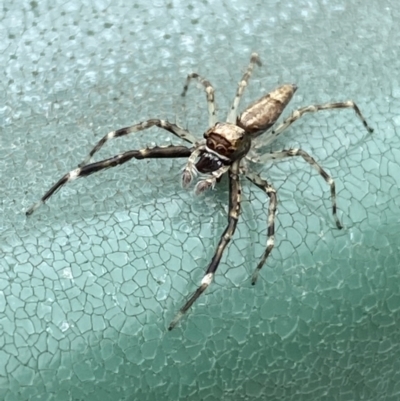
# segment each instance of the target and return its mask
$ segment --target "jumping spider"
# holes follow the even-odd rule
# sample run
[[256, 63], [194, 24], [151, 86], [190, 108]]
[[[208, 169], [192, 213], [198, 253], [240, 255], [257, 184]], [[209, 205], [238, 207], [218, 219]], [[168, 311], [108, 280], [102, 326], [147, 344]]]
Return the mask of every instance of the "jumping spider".
[[[226, 122], [217, 122], [214, 98], [214, 89], [211, 83], [196, 73], [189, 74], [182, 93], [184, 97], [192, 80], [197, 80], [204, 88], [207, 98], [209, 118], [209, 128], [204, 134], [204, 140], [199, 142], [191, 133], [175, 124], [159, 119], [152, 119], [108, 133], [97, 144], [82, 163], [75, 169], [66, 174], [36, 203], [26, 211], [26, 215], [30, 215], [59, 189], [67, 183], [80, 177], [84, 177], [99, 171], [120, 165], [132, 159], [161, 158], [188, 158], [182, 174], [182, 184], [186, 189], [198, 174], [201, 174], [195, 186], [195, 193], [199, 194], [213, 187], [226, 172], [229, 176], [229, 207], [228, 224], [221, 237], [216, 251], [209, 264], [200, 285], [181, 309], [169, 325], [169, 330], [173, 329], [182, 317], [211, 283], [221, 260], [224, 251], [235, 231], [240, 211], [241, 193], [240, 174], [244, 176], [269, 196], [267, 246], [252, 276], [252, 285], [256, 282], [259, 273], [274, 245], [274, 224], [277, 201], [276, 191], [271, 184], [244, 166], [242, 162], [252, 147], [252, 141], [261, 134], [265, 135], [264, 145], [270, 144], [293, 123], [305, 114], [329, 109], [352, 108], [370, 133], [374, 131], [368, 125], [356, 104], [352, 101], [306, 106], [295, 111], [279, 125], [275, 129], [271, 129], [297, 89], [296, 85], [290, 84], [282, 85], [253, 103], [238, 115], [237, 111], [243, 93], [251, 76], [255, 64], [261, 66], [259, 55], [253, 53], [246, 71], [239, 83], [236, 95], [228, 115]], [[127, 151], [104, 160], [89, 164], [92, 158], [108, 140], [148, 129], [154, 125], [165, 130], [191, 144], [191, 147], [181, 146], [156, 147]], [[334, 181], [311, 156], [301, 149], [293, 148], [268, 153], [261, 156], [262, 162], [272, 162], [289, 157], [300, 156], [318, 172], [330, 187], [333, 217], [338, 228], [343, 228], [336, 214], [336, 198]]]

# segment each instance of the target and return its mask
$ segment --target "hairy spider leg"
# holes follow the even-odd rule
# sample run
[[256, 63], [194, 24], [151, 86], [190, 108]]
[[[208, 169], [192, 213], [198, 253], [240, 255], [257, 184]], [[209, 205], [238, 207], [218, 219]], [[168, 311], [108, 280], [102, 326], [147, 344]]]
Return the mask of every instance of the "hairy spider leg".
[[164, 129], [170, 132], [179, 138], [183, 140], [192, 144], [196, 144], [197, 140], [193, 135], [186, 130], [182, 128], [177, 125], [164, 120], [156, 119], [149, 119], [149, 120], [130, 126], [113, 131], [110, 132], [103, 137], [95, 146], [88, 155], [79, 165], [79, 168], [89, 163], [94, 154], [99, 151], [106, 142], [114, 138], [121, 137], [127, 135], [131, 133], [137, 132], [148, 129], [154, 126]]
[[198, 289], [194, 292], [184, 306], [180, 309], [178, 313], [169, 325], [168, 330], [172, 330], [183, 316], [213, 281], [214, 275], [220, 263], [223, 253], [231, 239], [235, 231], [240, 213], [241, 189], [239, 175], [239, 170], [240, 160], [233, 163], [229, 172], [229, 207], [228, 224], [221, 237], [216, 251], [210, 263]]
[[79, 167], [67, 173], [56, 183], [50, 188], [40, 200], [29, 208], [26, 212], [27, 216], [31, 215], [34, 211], [44, 203], [56, 192], [67, 183], [81, 177], [85, 177], [99, 171], [120, 165], [134, 158], [136, 159], [157, 158], [178, 158], [189, 157], [193, 150], [193, 148], [188, 148], [184, 146], [170, 146], [166, 147], [158, 147], [127, 151], [104, 160]]
[[266, 261], [274, 246], [275, 240], [275, 218], [277, 206], [277, 196], [276, 191], [266, 180], [262, 179], [259, 175], [252, 172], [246, 171], [246, 178], [266, 193], [269, 198], [268, 218], [267, 219], [268, 224], [267, 235], [267, 245], [265, 250], [252, 276], [252, 286], [256, 283], [259, 273]]
[[322, 177], [327, 183], [330, 187], [332, 206], [332, 212], [336, 225], [338, 229], [342, 229], [343, 227], [339, 220], [337, 215], [336, 196], [335, 183], [331, 176], [327, 174], [325, 170], [315, 161], [315, 159], [302, 149], [295, 148], [291, 149], [285, 149], [281, 151], [277, 151], [265, 154], [260, 157], [260, 162], [264, 162], [263, 163], [272, 161], [273, 162], [281, 160], [289, 157], [300, 156], [316, 170]]
[[347, 108], [353, 108], [355, 112], [362, 122], [365, 127], [369, 133], [373, 133], [373, 129], [367, 124], [366, 120], [358, 107], [354, 102], [349, 100], [349, 101], [333, 103], [329, 103], [318, 105], [312, 105], [301, 108], [292, 112], [292, 114], [281, 123], [276, 129], [271, 132], [274, 138], [288, 128], [292, 124], [297, 120], [307, 113], [313, 113], [324, 110], [336, 109]]
[[187, 77], [181, 96], [184, 97], [188, 89], [190, 83], [192, 79], [196, 79], [199, 83], [203, 85], [206, 94], [208, 106], [209, 120], [209, 128], [215, 125], [217, 121], [216, 113], [215, 98], [214, 94], [215, 90], [209, 81], [196, 73], [190, 73]]
[[236, 123], [237, 116], [237, 112], [240, 101], [245, 89], [252, 74], [255, 64], [261, 66], [262, 64], [258, 54], [256, 53], [252, 53], [249, 64], [246, 71], [238, 85], [238, 88], [235, 97], [234, 101], [231, 107], [227, 117], [227, 122], [234, 124]]

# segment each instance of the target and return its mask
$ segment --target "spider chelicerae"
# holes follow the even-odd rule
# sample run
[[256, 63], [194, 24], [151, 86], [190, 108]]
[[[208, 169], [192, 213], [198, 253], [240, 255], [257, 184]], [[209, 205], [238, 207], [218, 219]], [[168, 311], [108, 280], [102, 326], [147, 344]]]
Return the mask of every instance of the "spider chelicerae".
[[[253, 286], [261, 269], [274, 246], [274, 225], [277, 203], [276, 191], [270, 183], [251, 170], [244, 161], [252, 147], [253, 140], [264, 133], [263, 146], [270, 144], [293, 123], [305, 114], [331, 109], [352, 108], [370, 133], [374, 130], [368, 125], [356, 104], [352, 101], [312, 105], [296, 110], [274, 129], [272, 128], [297, 89], [296, 85], [286, 84], [278, 87], [246, 108], [241, 114], [237, 114], [239, 103], [256, 64], [261, 66], [259, 55], [253, 53], [246, 71], [239, 83], [235, 98], [228, 114], [226, 122], [217, 122], [214, 97], [214, 89], [210, 82], [196, 73], [188, 75], [182, 94], [185, 95], [192, 80], [198, 81], [205, 90], [208, 104], [209, 128], [204, 134], [204, 140], [198, 141], [191, 133], [175, 124], [159, 119], [152, 119], [108, 133], [96, 145], [82, 163], [76, 168], [66, 174], [46, 192], [43, 197], [26, 211], [26, 215], [30, 215], [59, 189], [67, 183], [80, 177], [84, 177], [105, 169], [120, 165], [132, 159], [167, 158], [188, 158], [182, 174], [182, 185], [186, 189], [199, 174], [194, 193], [200, 194], [214, 186], [225, 173], [229, 175], [229, 206], [228, 223], [219, 241], [218, 246], [208, 266], [200, 285], [179, 311], [168, 327], [170, 331], [212, 282], [224, 251], [234, 234], [240, 213], [241, 191], [240, 176], [242, 175], [266, 193], [269, 199], [267, 222], [268, 226], [266, 247], [252, 276]], [[191, 146], [171, 146], [147, 148], [139, 150], [130, 150], [98, 162], [90, 163], [93, 156], [109, 140], [153, 127], [153, 125], [166, 130], [181, 139], [191, 144]], [[318, 172], [330, 187], [332, 206], [332, 212], [337, 228], [343, 228], [336, 213], [336, 197], [334, 181], [310, 155], [301, 149], [292, 148], [263, 154], [258, 161], [265, 162], [274, 162], [290, 157], [300, 156]]]

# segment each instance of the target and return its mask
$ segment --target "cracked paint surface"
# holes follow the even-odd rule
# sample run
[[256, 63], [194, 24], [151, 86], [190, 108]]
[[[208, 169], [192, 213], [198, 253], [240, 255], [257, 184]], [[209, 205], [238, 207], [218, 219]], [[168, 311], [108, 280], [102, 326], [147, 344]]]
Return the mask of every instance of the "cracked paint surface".
[[[400, 392], [399, 315], [400, 311], [399, 260], [400, 110], [399, 59], [394, 47], [399, 41], [400, 6], [394, 1], [353, 5], [348, 2], [303, 1], [255, 4], [238, 0], [223, 4], [152, 1], [152, 5], [140, 1], [132, 5], [112, 1], [15, 4], [9, 1], [3, 4], [0, 88], [0, 194], [0, 398], [7, 401], [70, 400], [266, 400], [343, 400], [354, 399], [397, 400]], [[254, 288], [249, 279], [266, 242], [267, 198], [256, 188], [244, 182], [242, 212], [238, 228], [211, 287], [173, 332], [165, 331], [171, 318], [199, 283], [226, 223], [227, 183], [199, 198], [182, 189], [179, 182], [184, 160], [138, 161], [69, 184], [27, 220], [23, 212], [53, 183], [82, 160], [94, 144], [108, 131], [150, 118], [162, 118], [179, 123], [200, 138], [207, 125], [207, 107], [204, 94], [192, 87], [184, 103], [180, 96], [187, 73], [196, 71], [214, 83], [220, 120], [225, 118], [243, 67], [252, 51], [257, 51], [265, 64], [254, 73], [241, 107], [286, 81], [295, 83], [300, 87], [284, 115], [303, 105], [351, 99], [357, 103], [375, 132], [368, 136], [352, 111], [321, 112], [295, 123], [275, 145], [275, 149], [299, 146], [314, 156], [336, 181], [339, 216], [346, 229], [336, 230], [330, 211], [329, 187], [301, 159], [258, 168], [278, 191], [276, 245]], [[153, 128], [148, 134], [112, 141], [99, 152], [99, 160], [124, 150], [178, 142], [166, 133]]]

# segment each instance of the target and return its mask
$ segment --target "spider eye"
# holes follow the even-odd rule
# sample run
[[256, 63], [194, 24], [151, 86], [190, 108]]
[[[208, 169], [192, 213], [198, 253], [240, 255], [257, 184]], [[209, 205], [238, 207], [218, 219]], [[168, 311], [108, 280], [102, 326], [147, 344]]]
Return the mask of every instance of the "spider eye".
[[217, 145], [215, 149], [218, 153], [222, 153], [222, 154], [226, 153], [226, 148], [222, 145]]
[[209, 148], [210, 149], [222, 155], [226, 155], [228, 153], [227, 149], [224, 145], [220, 143], [215, 143], [217, 142], [211, 139], [208, 139], [207, 141], [207, 145]]

